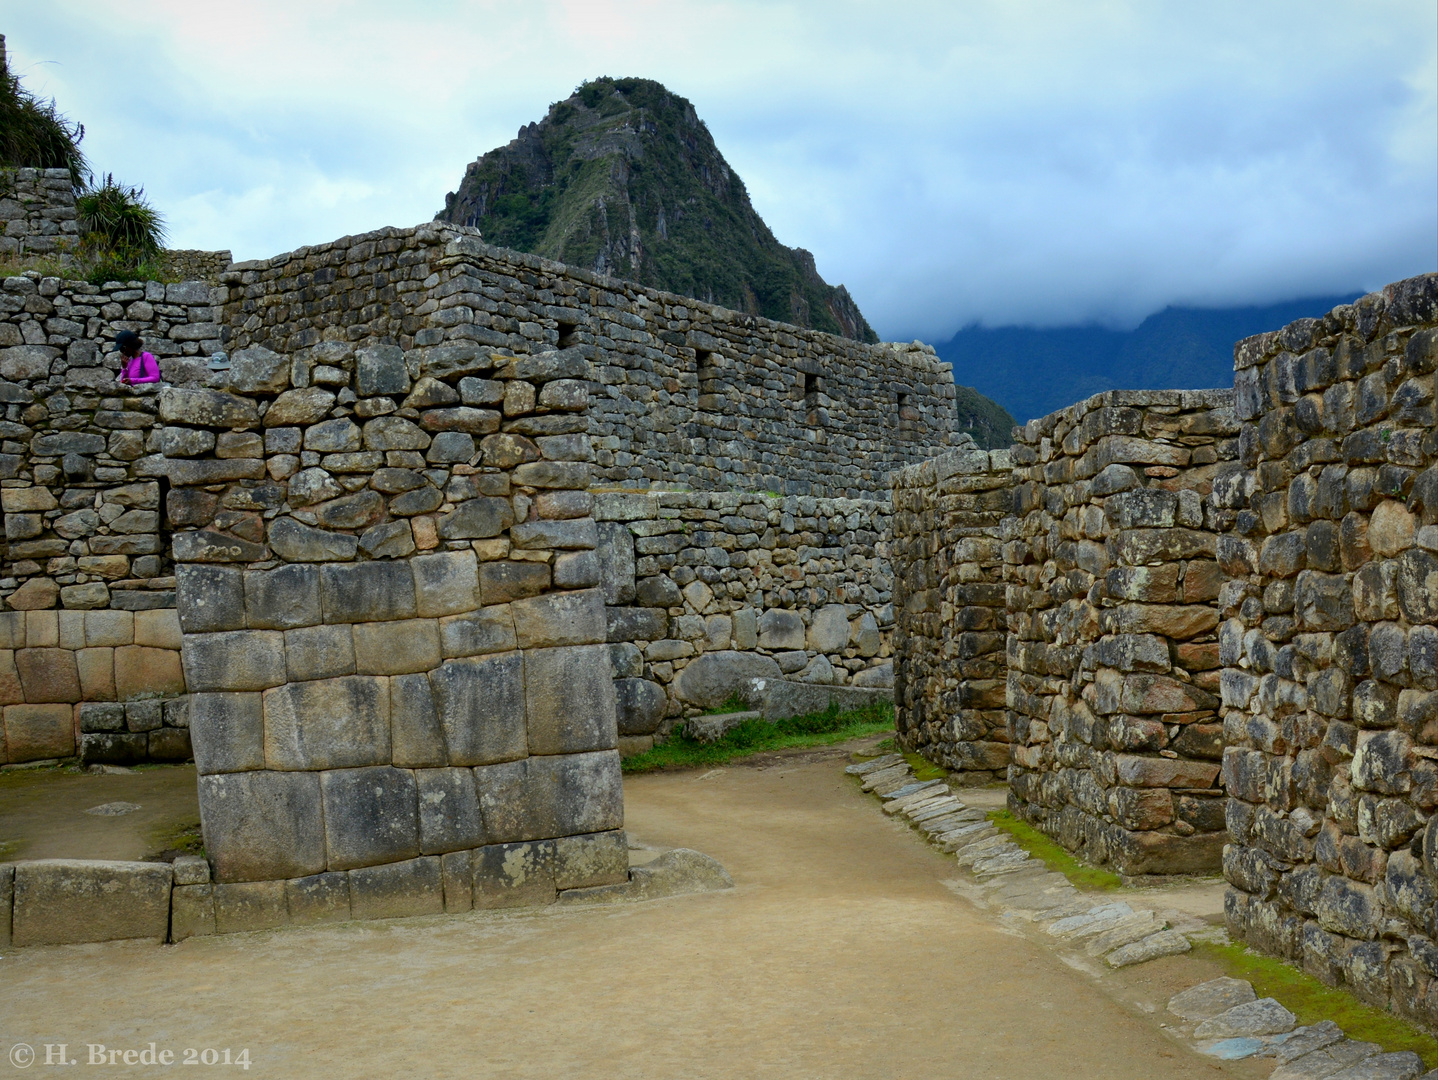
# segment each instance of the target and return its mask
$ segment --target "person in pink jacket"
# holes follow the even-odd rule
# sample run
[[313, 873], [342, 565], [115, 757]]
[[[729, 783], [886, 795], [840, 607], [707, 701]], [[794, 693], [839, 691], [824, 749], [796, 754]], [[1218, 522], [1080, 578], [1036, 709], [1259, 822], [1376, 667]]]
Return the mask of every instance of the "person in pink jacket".
[[124, 366], [119, 378], [120, 382], [127, 385], [153, 384], [161, 381], [158, 360], [150, 353], [143, 350], [143, 341], [137, 333], [127, 330], [118, 334], [115, 341], [124, 361]]

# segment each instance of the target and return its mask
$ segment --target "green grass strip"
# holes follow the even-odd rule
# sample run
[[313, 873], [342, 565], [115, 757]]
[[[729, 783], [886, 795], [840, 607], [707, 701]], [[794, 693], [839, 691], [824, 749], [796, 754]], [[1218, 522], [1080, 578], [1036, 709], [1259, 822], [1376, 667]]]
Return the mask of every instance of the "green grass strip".
[[1119, 875], [1089, 865], [1076, 858], [1050, 837], [1005, 810], [994, 810], [987, 815], [996, 827], [1010, 835], [1013, 840], [1033, 857], [1042, 860], [1051, 870], [1064, 874], [1075, 887], [1092, 891], [1107, 891], [1122, 888], [1123, 884]]
[[863, 709], [842, 713], [833, 708], [824, 712], [770, 722], [758, 719], [744, 721], [712, 743], [702, 743], [684, 734], [679, 734], [643, 753], [622, 760], [622, 772], [633, 774], [659, 770], [710, 767], [763, 752], [800, 747], [824, 746], [859, 737], [891, 731], [894, 725], [893, 706], [885, 701]]
[[1347, 991], [1327, 986], [1316, 978], [1281, 960], [1256, 953], [1237, 943], [1224, 945], [1207, 942], [1194, 942], [1192, 955], [1217, 962], [1232, 977], [1249, 981], [1259, 997], [1273, 997], [1293, 1013], [1302, 1026], [1332, 1019], [1352, 1039], [1377, 1043], [1387, 1052], [1410, 1050], [1417, 1053], [1430, 1069], [1438, 1064], [1438, 1041], [1398, 1016], [1360, 1001]]

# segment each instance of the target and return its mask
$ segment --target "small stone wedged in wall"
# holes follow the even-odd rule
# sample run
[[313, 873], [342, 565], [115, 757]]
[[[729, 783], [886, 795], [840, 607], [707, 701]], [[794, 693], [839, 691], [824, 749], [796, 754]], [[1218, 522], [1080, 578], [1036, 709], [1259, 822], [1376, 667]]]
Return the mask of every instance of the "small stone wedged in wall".
[[1313, 974], [1431, 1028], [1438, 1026], [1438, 867], [1434, 860], [1438, 790], [1438, 726], [1429, 721], [1438, 687], [1438, 612], [1429, 600], [1438, 551], [1433, 378], [1438, 365], [1438, 274], [1398, 282], [1327, 313], [1236, 344], [1235, 415], [1241, 426], [1239, 467], [1214, 488], [1233, 520], [1218, 549], [1227, 575], [1218, 600], [1227, 820], [1231, 841], [1224, 858], [1229, 932], [1256, 947], [1293, 960]]

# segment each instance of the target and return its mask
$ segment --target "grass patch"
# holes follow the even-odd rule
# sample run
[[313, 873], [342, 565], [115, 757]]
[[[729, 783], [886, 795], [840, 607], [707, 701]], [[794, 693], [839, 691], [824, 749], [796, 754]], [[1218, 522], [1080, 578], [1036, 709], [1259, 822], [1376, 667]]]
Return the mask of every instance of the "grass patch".
[[0, 862], [10, 861], [16, 857], [23, 846], [24, 842], [20, 840], [0, 840]]
[[1052, 870], [1063, 874], [1078, 888], [1093, 891], [1115, 890], [1123, 887], [1120, 876], [1082, 862], [1045, 834], [1015, 816], [1009, 810], [996, 810], [989, 813], [989, 818], [997, 828], [1008, 833], [1013, 840], [1033, 857], [1041, 860]]
[[1232, 977], [1249, 981], [1259, 997], [1274, 997], [1293, 1013], [1301, 1025], [1313, 1024], [1323, 1020], [1334, 1020], [1351, 1039], [1378, 1043], [1388, 1052], [1407, 1050], [1416, 1052], [1430, 1069], [1438, 1064], [1438, 1043], [1435, 1038], [1389, 1012], [1363, 1003], [1347, 991], [1327, 986], [1316, 978], [1281, 960], [1258, 954], [1237, 943], [1225, 945], [1195, 941], [1192, 955], [1217, 962]]
[[204, 854], [203, 840], [200, 821], [181, 821], [168, 823], [156, 826], [150, 833], [150, 843], [154, 853], [146, 857], [148, 861], [171, 862], [179, 856]]
[[903, 756], [911, 768], [916, 781], [923, 782], [945, 778], [950, 774], [947, 770], [916, 753], [906, 752]]
[[715, 742], [702, 743], [681, 733], [650, 750], [623, 760], [622, 771], [631, 774], [658, 770], [694, 768], [718, 765], [761, 752], [800, 747], [822, 746], [892, 730], [894, 723], [893, 706], [885, 701], [862, 709], [841, 713], [835, 707], [823, 712], [772, 722], [756, 719], [744, 721]]

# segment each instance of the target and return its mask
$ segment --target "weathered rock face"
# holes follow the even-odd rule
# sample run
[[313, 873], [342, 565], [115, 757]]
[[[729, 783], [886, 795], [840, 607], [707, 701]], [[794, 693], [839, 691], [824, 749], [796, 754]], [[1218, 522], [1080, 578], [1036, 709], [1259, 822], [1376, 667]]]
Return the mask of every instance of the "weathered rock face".
[[894, 681], [900, 744], [978, 780], [1004, 778], [1009, 761], [1009, 738], [1004, 709], [1006, 669], [1003, 565], [1000, 523], [1012, 508], [1012, 465], [1009, 452], [967, 448], [893, 473], [893, 537], [890, 548], [894, 571], [895, 656]]
[[[216, 878], [209, 900], [195, 899], [219, 931], [293, 919], [333, 893], [335, 910], [369, 918], [554, 899], [557, 890], [612, 883], [615, 851], [623, 854], [616, 695], [597, 565], [576, 573], [571, 564], [597, 545], [584, 442], [540, 441], [535, 461], [504, 467], [486, 464], [482, 446], [435, 454], [451, 419], [402, 407], [417, 378], [429, 378], [428, 397], [477, 371], [495, 378], [535, 421], [557, 414], [541, 405], [553, 366], [469, 345], [413, 350], [345, 345], [322, 352], [332, 369], [327, 412], [286, 410], [283, 424], [271, 423], [294, 369], [261, 350], [250, 349], [242, 377], [253, 392], [167, 393], [163, 406], [177, 447], [198, 451], [171, 461], [172, 498], [185, 502], [201, 492], [215, 496], [212, 511], [175, 536], [177, 599], [206, 847]], [[643, 725], [655, 706], [641, 693], [628, 695], [626, 717]], [[319, 875], [348, 884], [310, 888]], [[434, 496], [418, 507], [412, 495], [427, 489]]]
[[1131, 874], [1217, 870], [1224, 835], [1217, 596], [1222, 582], [1218, 535], [1234, 518], [1213, 493], [1236, 469], [1238, 427], [1228, 390], [1108, 392], [1025, 426], [1014, 450], [1014, 515], [1003, 523], [1008, 609], [1007, 676], [1010, 806], [1068, 847]]
[[1433, 858], [1434, 811], [1438, 809], [1438, 605], [1438, 449], [1434, 443], [1433, 375], [1438, 366], [1438, 274], [1398, 283], [1327, 314], [1240, 342], [1235, 349], [1235, 412], [1240, 423], [1241, 467], [1215, 484], [1214, 500], [1234, 522], [1217, 550], [1228, 578], [1219, 597], [1224, 755], [1231, 845], [1225, 854], [1229, 932], [1258, 947], [1295, 960], [1326, 982], [1347, 984], [1361, 997], [1431, 1026], [1438, 1025], [1438, 869]]

